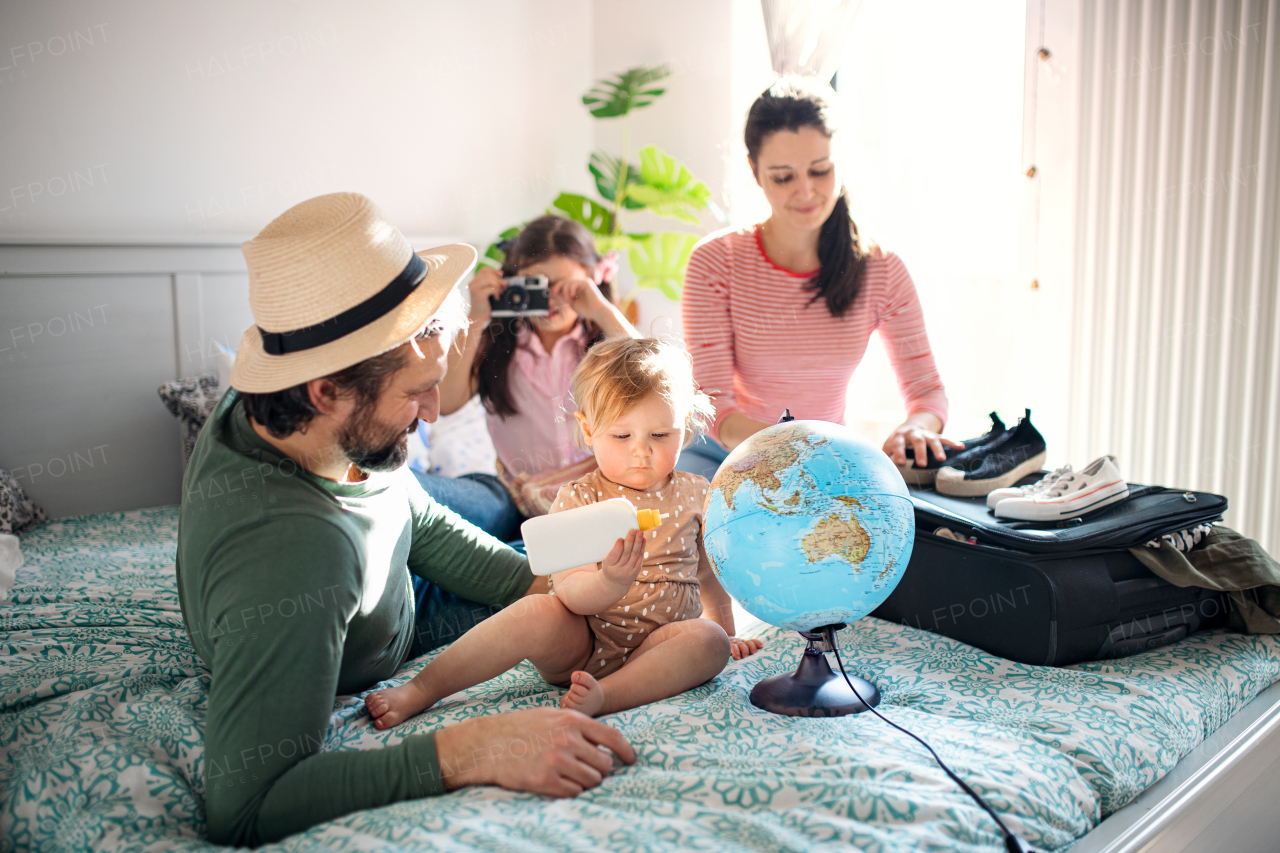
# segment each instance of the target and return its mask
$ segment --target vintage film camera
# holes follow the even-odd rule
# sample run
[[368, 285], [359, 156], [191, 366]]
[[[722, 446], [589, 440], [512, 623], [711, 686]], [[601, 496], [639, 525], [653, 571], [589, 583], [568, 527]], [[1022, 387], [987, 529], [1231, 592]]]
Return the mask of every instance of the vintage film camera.
[[543, 316], [549, 315], [549, 282], [546, 276], [540, 275], [531, 276], [512, 276], [504, 278], [505, 286], [499, 297], [490, 296], [491, 316], [497, 318]]

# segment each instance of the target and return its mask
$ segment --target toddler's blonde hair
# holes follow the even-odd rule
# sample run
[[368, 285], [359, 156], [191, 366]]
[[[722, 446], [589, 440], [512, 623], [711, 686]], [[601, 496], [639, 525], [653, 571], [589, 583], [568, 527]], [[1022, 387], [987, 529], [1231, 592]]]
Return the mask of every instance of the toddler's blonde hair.
[[[614, 422], [645, 398], [653, 394], [661, 395], [672, 407], [678, 419], [683, 416], [686, 430], [685, 447], [691, 442], [696, 430], [709, 428], [714, 409], [709, 397], [698, 389], [693, 378], [690, 357], [682, 348], [655, 338], [632, 339], [623, 337], [603, 341], [592, 346], [574, 372], [571, 387], [572, 398], [594, 432]], [[574, 435], [579, 447], [585, 446], [580, 427]]]

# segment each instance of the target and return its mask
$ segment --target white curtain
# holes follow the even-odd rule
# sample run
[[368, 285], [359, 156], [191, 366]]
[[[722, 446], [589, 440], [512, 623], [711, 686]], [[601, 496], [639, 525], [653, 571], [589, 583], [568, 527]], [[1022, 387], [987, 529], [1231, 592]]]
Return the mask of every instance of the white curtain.
[[837, 70], [843, 50], [863, 0], [761, 0], [773, 68], [777, 74], [799, 74], [816, 77], [824, 81], [830, 80]]

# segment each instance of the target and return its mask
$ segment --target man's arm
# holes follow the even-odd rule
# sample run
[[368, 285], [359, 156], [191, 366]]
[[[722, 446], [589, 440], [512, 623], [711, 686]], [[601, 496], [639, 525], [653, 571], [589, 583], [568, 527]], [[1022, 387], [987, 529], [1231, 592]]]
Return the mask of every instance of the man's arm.
[[[408, 565], [412, 573], [456, 595], [484, 604], [507, 605], [529, 592], [538, 591], [543, 587], [529, 569], [527, 558], [501, 541], [462, 518], [457, 513], [433, 500], [413, 481], [407, 485], [413, 520], [413, 533]], [[406, 469], [403, 476], [413, 479]]]
[[444, 792], [433, 734], [412, 735], [396, 746], [378, 750], [319, 754], [332, 712], [348, 621], [359, 606], [360, 561], [348, 538], [327, 523], [305, 516], [284, 516], [237, 535], [210, 555], [204, 587], [206, 623], [199, 626], [214, 646], [205, 737], [206, 809], [210, 841], [257, 846], [352, 811]]
[[379, 749], [320, 753], [332, 712], [347, 622], [358, 606], [359, 570], [355, 551], [345, 537], [317, 519], [290, 516], [239, 535], [212, 555], [204, 586], [210, 618], [196, 630], [207, 631], [214, 648], [205, 737], [206, 818], [211, 842], [259, 846], [351, 812], [418, 797], [437, 795], [469, 784], [491, 784], [551, 796], [572, 796], [599, 783], [611, 770], [612, 758], [598, 748], [602, 744], [628, 764], [636, 759], [630, 746], [618, 731], [576, 712], [557, 709], [528, 709], [469, 720], [431, 733], [409, 735], [399, 744]]

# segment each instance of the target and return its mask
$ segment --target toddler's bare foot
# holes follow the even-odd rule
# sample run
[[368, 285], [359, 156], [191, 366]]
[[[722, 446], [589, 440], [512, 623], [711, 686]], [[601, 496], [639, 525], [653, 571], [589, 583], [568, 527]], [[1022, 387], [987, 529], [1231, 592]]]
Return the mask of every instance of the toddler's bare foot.
[[603, 688], [595, 678], [585, 671], [576, 671], [571, 676], [572, 685], [566, 695], [562, 697], [561, 707], [566, 709], [575, 710], [593, 717], [599, 714], [603, 707], [605, 696]]
[[366, 698], [366, 706], [374, 722], [375, 727], [380, 730], [389, 728], [427, 709], [431, 703], [425, 689], [418, 684], [415, 678], [402, 685], [374, 692]]

